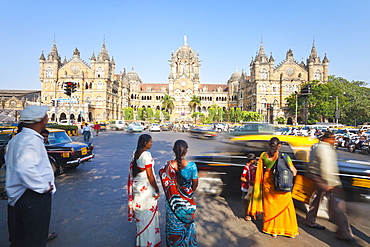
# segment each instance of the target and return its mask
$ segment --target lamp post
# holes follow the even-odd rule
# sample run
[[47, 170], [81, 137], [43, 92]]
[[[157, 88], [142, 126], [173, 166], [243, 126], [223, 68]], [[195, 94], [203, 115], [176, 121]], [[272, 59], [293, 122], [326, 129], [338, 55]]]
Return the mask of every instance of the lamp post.
[[295, 91], [296, 96], [295, 101], [295, 125], [298, 125], [298, 113], [297, 115], [298, 107], [298, 93], [299, 92]]

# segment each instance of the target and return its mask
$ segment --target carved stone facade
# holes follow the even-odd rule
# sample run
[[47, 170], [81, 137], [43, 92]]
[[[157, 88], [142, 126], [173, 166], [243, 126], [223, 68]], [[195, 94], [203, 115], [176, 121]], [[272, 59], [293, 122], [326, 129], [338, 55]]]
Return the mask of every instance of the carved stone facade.
[[[186, 37], [184, 37], [184, 44], [171, 55], [168, 83], [143, 83], [133, 67], [129, 73], [125, 70], [119, 74], [114, 74], [115, 65], [114, 58], [110, 58], [104, 43], [97, 58], [92, 53], [90, 65], [80, 58], [80, 53], [76, 47], [72, 59], [61, 61], [55, 44], [46, 59], [43, 53], [40, 58], [40, 79], [42, 87], [41, 99], [46, 104], [57, 98], [59, 103], [58, 107], [53, 108], [50, 118], [59, 120], [64, 119], [70, 114], [71, 119], [90, 121], [105, 119], [123, 119], [122, 107], [132, 107], [135, 111], [141, 107], [152, 108], [153, 110], [160, 109], [162, 104], [161, 99], [167, 94], [174, 98], [174, 108], [171, 115], [171, 121], [192, 121], [189, 103], [193, 94], [201, 98], [201, 106], [197, 107], [196, 111], [208, 114], [208, 108], [215, 104], [225, 109], [237, 107], [250, 111], [256, 111], [266, 116], [265, 120], [268, 121], [268, 117], [273, 118], [280, 116], [286, 117], [286, 105], [285, 98], [299, 90], [302, 83], [313, 80], [318, 80], [326, 84], [328, 77], [328, 61], [326, 54], [322, 62], [318, 55], [314, 44], [306, 64], [295, 61], [291, 50], [287, 51], [286, 59], [275, 67], [273, 57], [267, 58], [262, 43], [259, 52], [250, 64], [250, 77], [243, 69], [241, 73], [236, 70], [225, 84], [202, 84], [200, 78], [200, 71], [201, 61], [198, 54], [188, 45]], [[73, 93], [70, 101], [64, 93], [63, 83], [68, 81], [77, 82], [77, 91]], [[275, 108], [270, 114], [266, 109], [267, 104], [272, 104]]]

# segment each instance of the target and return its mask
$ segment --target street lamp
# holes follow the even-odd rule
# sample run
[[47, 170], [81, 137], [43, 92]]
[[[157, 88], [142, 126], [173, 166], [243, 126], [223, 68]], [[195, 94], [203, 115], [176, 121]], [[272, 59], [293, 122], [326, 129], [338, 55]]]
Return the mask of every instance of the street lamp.
[[295, 108], [295, 125], [298, 125], [298, 112], [297, 114], [298, 108], [298, 93], [299, 92], [295, 91], [296, 98], [295, 99], [295, 105], [296, 103]]

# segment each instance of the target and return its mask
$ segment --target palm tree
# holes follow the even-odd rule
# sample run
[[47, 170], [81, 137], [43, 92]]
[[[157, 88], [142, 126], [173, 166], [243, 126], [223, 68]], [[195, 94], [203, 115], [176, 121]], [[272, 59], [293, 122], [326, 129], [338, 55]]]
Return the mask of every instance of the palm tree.
[[164, 108], [167, 112], [171, 113], [173, 108], [174, 108], [174, 103], [172, 102], [176, 100], [171, 96], [167, 94], [165, 94], [163, 98], [161, 100], [162, 104], [162, 108]]
[[199, 97], [195, 95], [194, 94], [191, 98], [191, 99], [188, 105], [189, 105], [189, 106], [194, 113], [196, 108], [196, 107], [201, 105], [201, 101]]

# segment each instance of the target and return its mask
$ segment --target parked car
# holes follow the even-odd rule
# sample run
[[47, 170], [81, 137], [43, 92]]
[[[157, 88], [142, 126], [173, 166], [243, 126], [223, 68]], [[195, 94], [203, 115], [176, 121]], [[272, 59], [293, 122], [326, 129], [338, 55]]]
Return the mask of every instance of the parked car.
[[94, 156], [93, 150], [95, 146], [91, 143], [79, 142], [72, 141], [71, 139], [64, 130], [54, 129], [48, 129], [50, 133], [49, 136], [48, 142], [45, 146], [47, 150], [51, 164], [55, 173], [63, 173], [64, 168], [77, 168], [80, 164], [91, 160]]
[[124, 130], [126, 127], [125, 121], [123, 120], [113, 120], [110, 125], [110, 128], [114, 130]]
[[[48, 142], [45, 146], [49, 157], [50, 162], [54, 172], [56, 175], [62, 173], [65, 168], [77, 168], [80, 164], [91, 160], [94, 156], [93, 150], [95, 146], [91, 143], [79, 142], [72, 141], [70, 137], [67, 134], [65, 130], [57, 129], [48, 129], [49, 133], [49, 137]], [[0, 133], [0, 142], [2, 144], [0, 149], [1, 155], [1, 163], [5, 162], [3, 161], [5, 146], [14, 135], [15, 135], [16, 131], [12, 133]]]
[[[240, 175], [245, 164], [246, 156], [250, 152], [259, 157], [262, 152], [268, 150], [268, 141], [275, 135], [248, 135], [230, 138], [229, 142], [225, 142], [221, 145], [223, 150], [206, 155], [190, 157], [197, 165], [199, 172], [200, 184], [202, 180], [213, 183], [212, 187], [216, 194], [221, 193], [224, 186], [236, 189], [240, 189]], [[370, 168], [370, 162], [340, 159], [338, 162], [340, 176], [347, 199], [354, 199], [359, 200], [370, 196], [370, 178], [369, 174]], [[309, 157], [312, 145], [319, 141], [308, 137], [292, 136], [278, 136], [282, 144], [280, 151], [289, 155], [298, 171], [299, 174], [306, 175], [306, 167]], [[218, 186], [216, 189], [214, 186]]]
[[161, 130], [161, 129], [160, 125], [156, 123], [152, 123], [149, 127], [150, 128], [148, 128], [150, 132], [155, 132], [153, 131], [160, 132]]
[[139, 123], [132, 123], [128, 125], [126, 129], [126, 131], [131, 133], [134, 132], [142, 132], [144, 130], [142, 125]]

